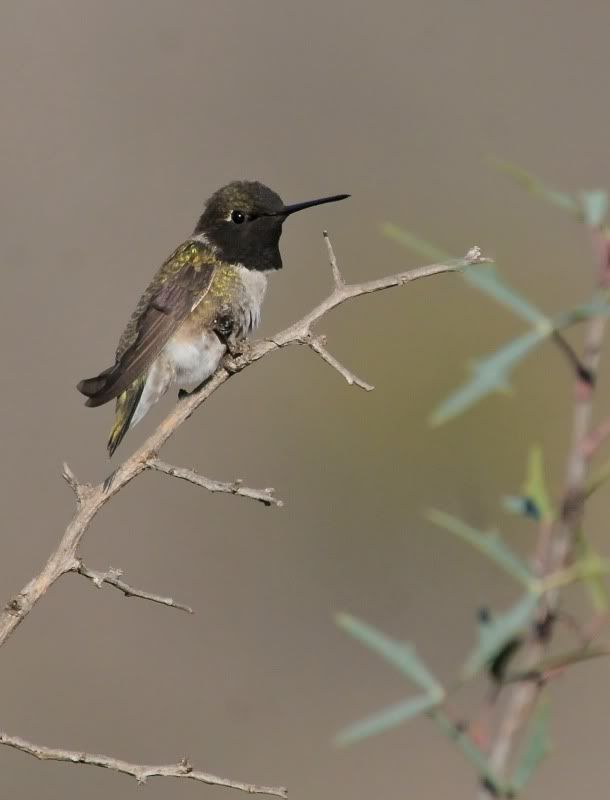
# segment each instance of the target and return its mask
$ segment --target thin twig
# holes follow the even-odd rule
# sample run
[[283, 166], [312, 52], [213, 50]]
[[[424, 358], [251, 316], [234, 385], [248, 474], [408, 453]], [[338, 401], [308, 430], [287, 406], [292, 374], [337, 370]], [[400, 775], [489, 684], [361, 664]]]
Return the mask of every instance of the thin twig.
[[70, 484], [80, 498], [80, 502], [57, 547], [41, 571], [12, 598], [0, 613], [0, 647], [8, 638], [48, 590], [61, 576], [78, 568], [77, 551], [84, 535], [92, 521], [105, 504], [132, 480], [149, 468], [163, 446], [181, 425], [221, 386], [242, 370], [278, 349], [295, 344], [302, 344], [312, 333], [312, 326], [333, 309], [354, 298], [396, 287], [436, 275], [454, 272], [472, 264], [489, 262], [477, 248], [472, 248], [465, 258], [449, 263], [435, 264], [360, 283], [335, 286], [333, 292], [300, 320], [269, 339], [255, 343], [233, 362], [234, 369], [228, 370], [221, 366], [199, 391], [176, 405], [147, 440], [125, 461], [114, 472], [111, 481], [88, 487], [70, 478]]
[[260, 490], [249, 488], [242, 485], [241, 478], [231, 482], [222, 482], [207, 478], [189, 469], [177, 467], [153, 457], [148, 463], [149, 467], [164, 474], [181, 479], [204, 488], [213, 493], [226, 493], [258, 501], [267, 506], [274, 505], [278, 507], [283, 507], [283, 502], [274, 496], [275, 490], [271, 487]]
[[323, 235], [326, 244], [335, 287], [338, 288], [342, 288], [345, 284], [337, 262], [333, 247], [328, 234], [328, 231], [324, 230]]
[[91, 754], [79, 751], [72, 751], [33, 744], [19, 737], [0, 732], [0, 744], [13, 748], [39, 759], [95, 766], [115, 771], [135, 778], [138, 784], [145, 784], [150, 777], [164, 777], [190, 779], [210, 785], [234, 789], [248, 793], [287, 798], [287, 790], [283, 787], [273, 787], [263, 786], [231, 780], [194, 769], [186, 758], [176, 764], [168, 765], [144, 765], [134, 764], [105, 755]]
[[64, 461], [62, 472], [62, 476], [75, 494], [77, 501], [77, 505], [81, 505], [91, 491], [91, 486], [88, 484], [80, 483], [71, 469], [68, 464]]
[[373, 390], [374, 386], [359, 378], [338, 361], [324, 346], [324, 337], [311, 337], [307, 341], [308, 346], [315, 352], [328, 364], [340, 373], [345, 379], [349, 385], [355, 385], [363, 389], [368, 392]]
[[586, 460], [590, 461], [610, 435], [610, 417], [607, 417], [595, 428], [586, 436], [582, 446], [583, 455]]
[[189, 606], [176, 601], [170, 597], [166, 597], [135, 588], [131, 586], [121, 579], [122, 574], [122, 570], [111, 567], [105, 572], [91, 570], [79, 559], [79, 565], [73, 571], [80, 575], [89, 579], [97, 588], [101, 588], [105, 584], [109, 585], [119, 590], [127, 597], [135, 597], [143, 599], [159, 604], [185, 611], [193, 615], [193, 609]]

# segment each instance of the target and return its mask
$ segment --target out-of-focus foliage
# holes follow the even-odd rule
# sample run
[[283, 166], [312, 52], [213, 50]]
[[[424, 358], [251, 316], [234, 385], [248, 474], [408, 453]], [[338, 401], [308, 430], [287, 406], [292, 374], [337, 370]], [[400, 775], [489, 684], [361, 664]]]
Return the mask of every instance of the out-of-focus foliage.
[[[337, 616], [338, 624], [352, 636], [395, 666], [424, 692], [385, 709], [343, 730], [336, 741], [348, 744], [385, 731], [419, 714], [426, 714], [459, 748], [474, 766], [491, 795], [510, 798], [522, 791], [549, 750], [549, 701], [540, 698], [511, 778], [504, 786], [493, 773], [484, 754], [466, 730], [453, 723], [444, 705], [452, 691], [485, 670], [498, 687], [517, 681], [539, 679], [553, 672], [608, 653], [608, 649], [586, 646], [546, 658], [522, 672], [512, 666], [523, 641], [531, 635], [544, 642], [544, 626], [555, 624], [555, 615], [546, 613], [545, 594], [577, 581], [585, 582], [596, 613], [608, 611], [608, 596], [602, 578], [610, 573], [610, 562], [595, 552], [581, 530], [572, 563], [559, 571], [542, 577], [520, 558], [496, 531], [483, 531], [446, 512], [434, 509], [427, 511], [426, 518], [480, 552], [522, 587], [522, 594], [506, 611], [494, 613], [485, 608], [479, 614], [478, 639], [451, 689], [444, 689], [416, 654], [412, 646], [391, 639], [366, 623], [344, 614]], [[529, 329], [473, 364], [471, 379], [447, 398], [431, 415], [432, 424], [440, 424], [460, 414], [492, 392], [509, 390], [511, 373], [535, 348], [553, 334], [579, 322], [609, 313], [608, 297], [597, 291], [590, 301], [549, 316], [505, 283], [493, 266], [475, 266], [461, 271], [465, 280], [528, 323]], [[604, 225], [609, 203], [605, 191], [597, 190], [568, 193], [549, 188], [538, 179], [514, 165], [500, 163], [497, 168], [513, 177], [522, 188], [563, 210], [600, 236], [610, 236]], [[548, 535], [556, 521], [556, 512], [546, 484], [541, 447], [531, 446], [521, 494], [504, 498], [505, 509], [537, 524]], [[386, 236], [430, 261], [445, 261], [453, 256], [446, 251], [388, 222], [382, 227]], [[610, 465], [605, 465], [586, 485], [587, 498], [610, 477]], [[566, 343], [556, 336], [580, 376], [582, 365]]]
[[549, 752], [551, 748], [549, 734], [549, 720], [550, 704], [546, 699], [542, 699], [539, 703], [537, 710], [530, 723], [527, 738], [522, 753], [511, 780], [511, 788], [513, 793], [517, 794], [523, 790], [541, 762]]
[[504, 506], [507, 511], [520, 514], [538, 521], [549, 523], [553, 520], [554, 512], [549, 497], [544, 476], [542, 452], [540, 447], [534, 446], [530, 450], [526, 480], [524, 484], [522, 494], [518, 497], [510, 496], [504, 497]]
[[[461, 272], [468, 283], [489, 296], [531, 325], [531, 329], [502, 346], [488, 356], [471, 361], [472, 378], [452, 393], [431, 413], [430, 423], [436, 426], [444, 423], [463, 413], [489, 394], [509, 391], [512, 371], [539, 345], [555, 332], [600, 313], [608, 313], [607, 299], [596, 296], [588, 303], [579, 305], [552, 317], [546, 314], [502, 280], [494, 267], [472, 266]], [[573, 194], [558, 191], [546, 187], [540, 180], [523, 170], [507, 163], [499, 163], [498, 168], [510, 175], [526, 190], [569, 212], [580, 222], [595, 230], [602, 230], [608, 207], [607, 193], [601, 190], [583, 191]], [[427, 259], [442, 261], [452, 257], [447, 251], [391, 223], [383, 225], [384, 234], [402, 246]]]

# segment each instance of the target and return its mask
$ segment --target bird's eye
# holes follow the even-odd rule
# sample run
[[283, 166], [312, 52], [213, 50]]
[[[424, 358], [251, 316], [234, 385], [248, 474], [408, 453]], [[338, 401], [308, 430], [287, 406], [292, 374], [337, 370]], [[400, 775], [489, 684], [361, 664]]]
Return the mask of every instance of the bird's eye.
[[238, 210], [233, 210], [231, 213], [231, 220], [236, 224], [240, 224], [244, 222], [246, 217], [244, 213]]

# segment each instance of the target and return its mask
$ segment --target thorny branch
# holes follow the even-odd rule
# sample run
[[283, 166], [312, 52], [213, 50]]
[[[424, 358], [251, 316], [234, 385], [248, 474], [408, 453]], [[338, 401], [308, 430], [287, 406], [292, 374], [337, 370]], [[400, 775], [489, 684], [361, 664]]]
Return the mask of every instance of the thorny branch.
[[[351, 299], [414, 282], [419, 279], [456, 271], [469, 265], [487, 262], [478, 247], [473, 247], [464, 258], [451, 263], [435, 264], [356, 284], [346, 284], [341, 276], [328, 234], [324, 232], [334, 283], [332, 293], [301, 319], [269, 339], [256, 342], [239, 357], [225, 361], [200, 390], [182, 399], [160, 424], [154, 433], [102, 483], [94, 486], [79, 482], [68, 466], [64, 465], [63, 476], [76, 495], [76, 510], [65, 530], [58, 545], [39, 574], [34, 577], [11, 599], [0, 613], [0, 647], [4, 643], [54, 583], [67, 573], [76, 572], [91, 580], [98, 587], [105, 583], [117, 588], [127, 596], [135, 596], [158, 603], [190, 611], [188, 607], [167, 598], [137, 590], [122, 581], [119, 570], [110, 570], [106, 573], [97, 573], [86, 568], [78, 555], [78, 549], [86, 532], [99, 511], [132, 480], [147, 470], [155, 470], [185, 480], [214, 492], [230, 493], [270, 505], [280, 506], [281, 502], [274, 497], [272, 489], [256, 490], [242, 486], [241, 482], [223, 483], [200, 476], [194, 471], [170, 465], [157, 459], [161, 448], [175, 432], [210, 396], [233, 376], [270, 353], [290, 345], [299, 344], [308, 346], [349, 382], [370, 391], [373, 387], [356, 377], [325, 349], [322, 338], [313, 334], [312, 327], [329, 312]], [[183, 765], [176, 767], [141, 767], [101, 756], [92, 756], [35, 746], [16, 738], [2, 734], [0, 743], [17, 748], [37, 757], [92, 764], [122, 771], [141, 779], [154, 775], [185, 777], [244, 790], [285, 796], [284, 790], [255, 787], [195, 772]]]
[[[591, 318], [585, 337], [584, 351], [581, 359], [574, 354], [574, 364], [576, 374], [571, 448], [568, 456], [564, 488], [559, 517], [551, 526], [546, 522], [541, 522], [536, 562], [541, 577], [547, 576], [568, 565], [580, 532], [586, 496], [586, 482], [590, 460], [593, 453], [610, 432], [610, 424], [606, 422], [597, 429], [591, 430], [593, 403], [597, 374], [607, 321], [605, 314]], [[544, 681], [523, 681], [512, 688], [488, 758], [494, 775], [501, 777], [505, 774], [519, 737], [536, 705]], [[552, 622], [547, 631], [544, 625], [545, 621], [552, 621], [558, 608], [558, 589], [548, 591], [542, 599], [535, 622], [523, 651], [522, 671], [534, 670], [542, 661], [552, 633]], [[605, 233], [600, 231], [595, 234], [598, 263], [597, 290], [603, 294], [610, 290], [610, 241]], [[487, 800], [494, 795], [494, 787], [484, 785], [479, 794], [480, 800]]]
[[[312, 326], [328, 313], [349, 300], [372, 293], [408, 284], [420, 279], [459, 270], [468, 265], [487, 262], [476, 246], [463, 258], [452, 263], [431, 265], [357, 284], [343, 284], [336, 286], [330, 295], [300, 320], [269, 339], [256, 342], [242, 355], [232, 361], [230, 370], [222, 365], [200, 390], [179, 402], [160, 424], [156, 430], [131, 456], [118, 467], [109, 480], [94, 486], [79, 482], [66, 464], [63, 476], [77, 496], [77, 509], [66, 529], [56, 550], [52, 553], [42, 571], [37, 575], [14, 597], [0, 613], [0, 647], [23, 620], [49, 588], [64, 574], [78, 570], [77, 550], [86, 531], [101, 508], [133, 479], [147, 470], [159, 470], [185, 479], [215, 491], [225, 491], [267, 503], [278, 503], [271, 496], [270, 490], [253, 490], [234, 484], [220, 484], [197, 475], [191, 471], [169, 466], [158, 460], [158, 452], [180, 426], [218, 389], [236, 374], [273, 352], [290, 345], [303, 344], [310, 346], [313, 340]], [[335, 358], [324, 359], [344, 377], [350, 373]]]
[[170, 476], [178, 478], [204, 488], [213, 493], [227, 493], [259, 501], [266, 506], [274, 505], [281, 508], [284, 502], [274, 497], [274, 489], [270, 487], [263, 490], [251, 489], [242, 485], [242, 480], [238, 479], [232, 482], [220, 482], [203, 476], [190, 469], [176, 467], [153, 457], [148, 463], [149, 467]]
[[134, 764], [109, 756], [47, 747], [33, 744], [23, 739], [0, 731], [0, 744], [13, 748], [42, 760], [49, 760], [95, 766], [115, 771], [135, 778], [138, 784], [145, 784], [150, 777], [167, 777], [189, 779], [210, 785], [240, 790], [247, 793], [287, 798], [287, 788], [262, 786], [231, 780], [194, 769], [185, 757], [179, 763], [170, 765], [144, 765]]
[[138, 597], [152, 602], [186, 611], [191, 614], [194, 613], [192, 608], [176, 601], [169, 597], [165, 597], [142, 590], [134, 588], [121, 579], [122, 574], [122, 570], [111, 567], [105, 572], [94, 571], [86, 567], [82, 560], [79, 560], [79, 565], [73, 570], [84, 577], [90, 579], [97, 588], [101, 588], [105, 584], [109, 585], [119, 590], [127, 597]]

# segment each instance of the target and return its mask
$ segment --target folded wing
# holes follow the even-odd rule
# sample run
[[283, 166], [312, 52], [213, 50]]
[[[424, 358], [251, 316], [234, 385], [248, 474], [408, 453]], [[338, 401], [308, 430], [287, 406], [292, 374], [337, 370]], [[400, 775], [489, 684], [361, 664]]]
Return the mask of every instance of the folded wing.
[[86, 405], [92, 407], [101, 405], [117, 397], [149, 368], [173, 334], [209, 290], [215, 270], [215, 261], [212, 254], [199, 243], [190, 241], [177, 249], [159, 271], [142, 297], [120, 341], [114, 365], [92, 378], [80, 381], [76, 388], [88, 398]]

